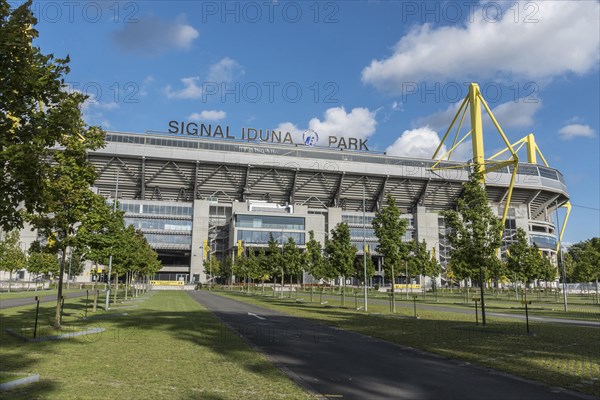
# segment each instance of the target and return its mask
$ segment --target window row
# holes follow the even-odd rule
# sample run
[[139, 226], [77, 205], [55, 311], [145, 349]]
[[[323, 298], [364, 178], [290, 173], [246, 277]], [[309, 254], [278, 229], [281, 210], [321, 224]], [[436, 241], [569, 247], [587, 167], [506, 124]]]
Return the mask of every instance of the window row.
[[530, 237], [530, 241], [535, 244], [539, 247], [542, 248], [546, 248], [555, 249], [557, 245], [557, 240], [555, 237], [539, 235], [534, 235], [530, 234], [529, 237]]
[[144, 236], [150, 244], [174, 244], [191, 245], [191, 235], [172, 235], [150, 234], [145, 234]]
[[193, 207], [186, 205], [171, 205], [149, 204], [132, 203], [124, 202], [119, 202], [119, 209], [126, 212], [133, 213], [155, 214], [166, 215], [191, 216], [193, 215]]
[[[270, 232], [261, 231], [243, 230], [239, 230], [237, 236], [237, 240], [243, 240], [247, 244], [267, 244], [269, 241], [271, 233], [274, 239], [281, 244], [282, 240], [282, 232], [276, 232], [278, 231]], [[283, 232], [283, 243], [287, 242], [290, 237], [292, 238], [297, 245], [305, 245], [305, 234], [297, 232]]]
[[192, 220], [181, 220], [159, 219], [126, 218], [128, 217], [124, 218], [126, 225], [133, 225], [135, 229], [153, 229], [171, 231], [192, 231]]
[[375, 231], [371, 228], [365, 228], [363, 231], [363, 228], [350, 228], [350, 236], [353, 238], [362, 238], [363, 236], [367, 238], [376, 238]]
[[305, 220], [301, 217], [275, 216], [253, 215], [236, 215], [236, 226], [244, 228], [269, 228], [291, 230], [305, 230]]

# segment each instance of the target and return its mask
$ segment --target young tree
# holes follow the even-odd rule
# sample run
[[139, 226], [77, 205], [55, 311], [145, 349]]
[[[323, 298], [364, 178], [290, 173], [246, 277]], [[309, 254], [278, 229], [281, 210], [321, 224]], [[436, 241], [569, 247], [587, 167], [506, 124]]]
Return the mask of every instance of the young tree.
[[485, 313], [484, 286], [486, 270], [494, 263], [497, 256], [497, 250], [502, 242], [502, 224], [500, 219], [495, 216], [489, 205], [485, 189], [482, 183], [483, 176], [477, 164], [470, 176], [469, 181], [464, 184], [464, 191], [463, 198], [458, 199], [456, 210], [443, 212], [446, 222], [446, 226], [450, 228], [448, 238], [452, 248], [451, 255], [453, 262], [453, 268], [458, 267], [470, 270], [469, 276], [475, 276], [477, 270], [479, 274], [479, 282], [481, 294], [482, 324], [486, 325]]
[[556, 266], [553, 265], [551, 261], [548, 257], [541, 257], [541, 262], [539, 268], [539, 279], [543, 280], [546, 285], [547, 290], [548, 282], [552, 282], [556, 280], [558, 273]]
[[[567, 282], [575, 282], [575, 271], [576, 263], [571, 253], [569, 252], [563, 252], [562, 257], [561, 257], [559, 252], [558, 262], [559, 268], [560, 281], [566, 278]], [[563, 277], [563, 264], [564, 268], [566, 277]]]
[[204, 273], [210, 277], [210, 283], [214, 282], [215, 277], [221, 276], [221, 264], [219, 260], [215, 257], [211, 255], [210, 258], [203, 260]]
[[60, 269], [60, 265], [58, 259], [56, 255], [51, 253], [41, 251], [37, 251], [30, 249], [29, 255], [27, 259], [27, 263], [26, 268], [30, 273], [34, 273], [39, 276], [40, 275], [57, 275]]
[[351, 276], [354, 270], [353, 266], [357, 251], [355, 246], [351, 242], [350, 230], [346, 223], [340, 223], [331, 232], [331, 239], [326, 242], [325, 251], [327, 255], [329, 264], [337, 276], [341, 277], [342, 281], [342, 306], [345, 306], [345, 299], [346, 277]]
[[387, 207], [382, 208], [377, 212], [372, 224], [376, 235], [379, 241], [377, 251], [384, 256], [384, 267], [385, 275], [391, 279], [392, 283], [392, 296], [393, 306], [392, 311], [395, 312], [395, 278], [396, 274], [400, 269], [402, 262], [407, 262], [407, 250], [403, 240], [406, 231], [407, 221], [401, 218], [401, 211], [397, 206], [394, 198], [391, 194], [387, 194]]
[[442, 271], [442, 267], [436, 258], [434, 254], [431, 254], [428, 259], [425, 263], [423, 271], [423, 275], [431, 278], [432, 282], [432, 286], [433, 292], [437, 290], [436, 278], [440, 275]]
[[232, 259], [230, 255], [227, 255], [223, 260], [221, 263], [220, 268], [220, 277], [223, 284], [227, 284], [231, 279], [233, 274], [233, 270]]
[[304, 262], [306, 267], [306, 271], [313, 277], [317, 280], [325, 278], [324, 264], [323, 253], [323, 249], [321, 243], [315, 239], [314, 231], [310, 230], [309, 233], [309, 240], [306, 244], [306, 251], [304, 254]]
[[569, 253], [575, 262], [574, 272], [573, 274], [576, 280], [580, 282], [589, 282], [595, 279], [596, 295], [598, 300], [598, 281], [600, 278], [600, 238], [596, 237], [576, 244], [569, 249]]
[[9, 274], [9, 282], [8, 291], [11, 291], [12, 276], [15, 271], [25, 268], [27, 260], [24, 252], [21, 248], [20, 237], [18, 229], [6, 234], [3, 240], [0, 241], [0, 270], [7, 271]]
[[[356, 256], [354, 262], [354, 275], [361, 283], [365, 283], [364, 268], [364, 261], [363, 256]], [[367, 273], [366, 280], [370, 279], [375, 273], [375, 267], [371, 256], [367, 253], [366, 262], [366, 267]]]
[[417, 240], [413, 240], [408, 243], [408, 247], [410, 255], [408, 262], [408, 271], [407, 282], [411, 276], [421, 275], [425, 275], [425, 269], [427, 264], [430, 260], [430, 255], [427, 249], [425, 239], [421, 243]]
[[265, 285], [264, 287], [265, 280], [269, 279], [270, 275], [269, 261], [264, 248], [261, 247], [258, 254], [257, 259], [257, 274], [260, 275], [256, 278], [261, 280], [261, 285], [263, 296], [264, 292]]
[[527, 285], [537, 277], [540, 275], [540, 271], [541, 257], [538, 248], [535, 246], [531, 246], [527, 240], [525, 231], [518, 227], [516, 237], [516, 241], [508, 246], [508, 251], [506, 256], [507, 262], [507, 267], [509, 271], [516, 275], [517, 279], [523, 282]]
[[281, 295], [283, 295], [283, 290], [284, 278], [282, 262], [282, 248], [280, 248], [278, 243], [273, 236], [271, 232], [269, 235], [268, 247], [267, 262], [269, 273], [273, 278], [273, 297], [275, 294], [275, 282], [277, 276], [281, 276]]
[[283, 259], [284, 269], [290, 276], [290, 281], [292, 285], [294, 277], [297, 278], [302, 271], [302, 263], [303, 257], [293, 238], [289, 237], [287, 242], [284, 245], [284, 250]]

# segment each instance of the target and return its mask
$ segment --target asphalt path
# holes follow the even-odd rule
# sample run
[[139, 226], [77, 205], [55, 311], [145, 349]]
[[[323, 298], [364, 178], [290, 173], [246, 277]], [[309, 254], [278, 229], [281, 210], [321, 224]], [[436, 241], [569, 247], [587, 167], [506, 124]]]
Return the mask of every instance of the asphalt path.
[[485, 400], [525, 399], [529, 400], [588, 399], [592, 397], [558, 388], [554, 388], [496, 371], [449, 359], [352, 332], [333, 328], [307, 320], [203, 291], [187, 292], [238, 334], [263, 353], [286, 374], [300, 385], [325, 398], [338, 399], [462, 399]]
[[[36, 305], [35, 296], [37, 295], [33, 291], [31, 297], [11, 299], [0, 299], [0, 310], [15, 307], [29, 305]], [[56, 301], [57, 297], [56, 293], [50, 294], [45, 294], [42, 292], [38, 292], [37, 296], [41, 296], [42, 298], [41, 303]], [[66, 299], [70, 298], [74, 298], [81, 297], [86, 295], [85, 290], [80, 292], [75, 292], [65, 293], [64, 296]]]
[[[587, 320], [577, 320], [539, 316], [535, 316], [535, 310], [529, 309], [529, 320], [536, 322], [564, 324], [600, 328], [600, 322]], [[435, 311], [450, 312], [473, 315], [473, 319], [475, 319], [475, 310], [473, 305], [472, 309], [460, 307], [450, 307], [439, 305], [423, 304], [417, 300], [417, 314], [419, 309]], [[523, 308], [523, 314], [502, 313], [486, 310], [486, 316], [513, 319], [526, 320], [525, 311]], [[397, 295], [396, 307], [409, 308], [412, 310], [414, 306], [412, 301], [408, 302], [404, 299], [400, 300]], [[387, 300], [369, 298], [369, 304], [386, 305], [391, 303]], [[340, 295], [323, 295], [323, 300], [340, 299]], [[354, 296], [349, 296], [345, 299], [348, 305], [354, 305]], [[359, 297], [359, 306], [363, 306], [363, 297]], [[314, 293], [314, 299], [318, 299], [318, 293]], [[481, 308], [479, 304], [477, 313], [481, 313]], [[306, 295], [302, 293], [302, 297], [306, 298]]]

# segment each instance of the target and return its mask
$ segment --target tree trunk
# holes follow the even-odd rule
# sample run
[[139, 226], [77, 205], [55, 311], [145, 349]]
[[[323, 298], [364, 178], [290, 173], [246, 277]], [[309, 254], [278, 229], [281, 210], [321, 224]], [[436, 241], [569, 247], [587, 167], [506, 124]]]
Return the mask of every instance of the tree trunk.
[[280, 298], [283, 298], [283, 294], [284, 280], [284, 272], [282, 268], [281, 284], [281, 291]]
[[345, 305], [345, 295], [346, 281], [345, 276], [342, 276], [342, 286], [341, 290], [342, 290], [341, 296], [342, 300], [342, 307], [346, 306]]
[[113, 304], [116, 304], [117, 302], [118, 283], [118, 273], [115, 273], [115, 289], [113, 299]]
[[94, 294], [94, 299], [92, 312], [94, 312], [94, 314], [97, 310], [98, 296], [97, 284], [95, 281], [94, 284], [93, 288]]
[[392, 313], [395, 313], [396, 311], [395, 296], [395, 274], [393, 265], [391, 265], [392, 279]]
[[485, 326], [486, 324], [485, 308], [484, 293], [484, 282], [483, 269], [480, 265], [480, 283], [481, 305], [482, 325]]
[[9, 276], [8, 293], [12, 292], [11, 291], [12, 275], [12, 270], [7, 271], [9, 272]]
[[129, 279], [129, 272], [126, 272], [125, 290], [124, 299], [126, 301], [128, 297], [128, 293]]
[[65, 261], [66, 257], [66, 253], [63, 249], [61, 260], [59, 274], [59, 278], [57, 298], [57, 302], [55, 312], [55, 316], [54, 327], [57, 331], [61, 329], [61, 324], [62, 292], [63, 280]]

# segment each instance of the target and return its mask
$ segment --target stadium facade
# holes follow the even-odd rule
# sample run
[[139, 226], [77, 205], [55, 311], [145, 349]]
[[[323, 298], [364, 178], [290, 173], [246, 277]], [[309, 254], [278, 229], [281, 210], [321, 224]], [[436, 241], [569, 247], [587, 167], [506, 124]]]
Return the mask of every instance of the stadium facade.
[[[449, 247], [444, 220], [440, 212], [454, 207], [463, 190], [463, 184], [468, 178], [470, 168], [460, 163], [444, 161], [433, 171], [433, 160], [396, 157], [348, 148], [349, 140], [339, 147], [337, 139], [329, 139], [328, 147], [314, 146], [316, 140], [304, 137], [300, 144], [279, 139], [286, 135], [260, 132], [251, 138], [234, 137], [225, 128], [217, 135], [204, 134], [197, 125], [191, 127], [177, 124], [177, 131], [169, 133], [107, 133], [105, 147], [89, 154], [90, 159], [97, 168], [98, 178], [95, 185], [99, 193], [112, 200], [117, 195], [127, 223], [140, 228], [164, 264], [155, 279], [207, 282], [203, 263], [205, 256], [222, 258], [228, 255], [235, 257], [239, 239], [247, 250], [266, 246], [270, 233], [279, 241], [292, 237], [302, 248], [313, 230], [317, 240], [324, 242], [327, 233], [340, 222], [347, 222], [359, 254], [363, 254], [363, 237], [378, 268], [378, 280], [382, 279], [381, 258], [376, 251], [377, 242], [371, 224], [376, 211], [383, 206], [388, 193], [393, 195], [408, 221], [407, 239], [423, 240], [444, 266], [449, 260]], [[553, 216], [555, 210], [568, 202], [569, 196], [562, 174], [555, 169], [535, 164], [519, 163], [505, 226], [504, 243], [509, 244], [518, 227], [524, 229], [532, 243], [536, 243], [547, 256], [556, 262], [557, 234]], [[486, 175], [486, 187], [490, 206], [501, 217], [510, 186], [511, 170], [509, 165]], [[205, 242], [210, 247], [207, 255], [204, 250]]]

